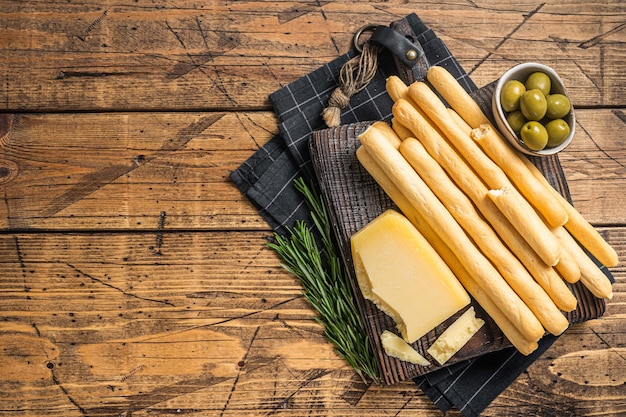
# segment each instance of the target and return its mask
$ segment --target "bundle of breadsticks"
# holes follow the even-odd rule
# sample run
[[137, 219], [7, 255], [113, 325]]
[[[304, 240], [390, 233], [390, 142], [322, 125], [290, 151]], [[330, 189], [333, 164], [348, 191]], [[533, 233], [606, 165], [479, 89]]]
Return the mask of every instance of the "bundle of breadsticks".
[[[611, 283], [582, 248], [583, 246], [605, 266], [615, 266], [618, 261], [616, 252], [567, 200], [554, 190], [541, 173], [528, 159], [508, 144], [491, 124], [478, 105], [446, 69], [432, 66], [427, 74], [428, 83], [419, 81], [408, 86], [395, 75], [387, 79], [387, 90], [394, 102], [392, 123], [377, 121], [358, 137], [361, 145], [357, 151], [357, 158], [404, 214], [428, 240], [468, 291], [492, 318], [512, 344], [523, 354], [528, 355], [537, 348], [539, 339], [547, 332], [557, 335], [565, 331], [569, 323], [564, 313], [576, 309], [577, 301], [567, 284], [581, 281], [596, 297], [610, 299], [612, 295]], [[450, 105], [449, 109], [439, 95]]]

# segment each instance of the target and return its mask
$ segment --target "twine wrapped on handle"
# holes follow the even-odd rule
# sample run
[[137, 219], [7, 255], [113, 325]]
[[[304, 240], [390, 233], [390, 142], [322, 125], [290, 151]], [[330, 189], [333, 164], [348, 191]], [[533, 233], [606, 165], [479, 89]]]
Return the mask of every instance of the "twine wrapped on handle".
[[377, 71], [379, 46], [369, 42], [364, 44], [360, 55], [356, 56], [345, 63], [340, 70], [339, 79], [339, 85], [332, 93], [329, 99], [328, 106], [323, 110], [322, 115], [325, 122], [328, 127], [335, 127], [340, 125], [340, 114], [342, 109], [348, 105], [351, 96], [355, 94], [367, 86], [374, 77]]

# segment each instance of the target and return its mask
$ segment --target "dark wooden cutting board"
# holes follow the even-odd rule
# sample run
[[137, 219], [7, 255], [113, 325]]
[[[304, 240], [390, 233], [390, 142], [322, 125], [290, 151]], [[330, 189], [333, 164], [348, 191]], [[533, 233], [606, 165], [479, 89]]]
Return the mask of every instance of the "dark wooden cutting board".
[[[348, 271], [355, 297], [378, 361], [381, 381], [386, 384], [391, 384], [442, 368], [433, 359], [430, 366], [424, 367], [401, 361], [387, 355], [381, 345], [380, 335], [385, 329], [397, 333], [393, 320], [381, 311], [371, 302], [362, 297], [354, 272], [350, 243], [351, 236], [387, 209], [396, 208], [394, 204], [357, 160], [356, 151], [359, 145], [358, 136], [373, 122], [361, 122], [313, 132], [310, 142], [311, 156], [322, 194], [329, 210], [340, 252]], [[444, 365], [447, 366], [511, 346], [498, 327], [476, 302], [472, 300], [478, 316], [484, 319], [486, 323], [470, 341]], [[570, 286], [578, 301], [578, 309], [566, 314], [571, 324], [599, 317], [605, 312], [605, 301], [592, 295], [580, 282]], [[557, 156], [537, 158], [529, 157], [557, 190], [569, 200], [569, 192], [564, 174]], [[428, 333], [412, 345], [423, 356], [428, 357], [426, 350], [452, 321], [461, 314], [463, 310]], [[472, 94], [486, 114], [490, 115], [489, 105], [493, 90], [492, 84]]]

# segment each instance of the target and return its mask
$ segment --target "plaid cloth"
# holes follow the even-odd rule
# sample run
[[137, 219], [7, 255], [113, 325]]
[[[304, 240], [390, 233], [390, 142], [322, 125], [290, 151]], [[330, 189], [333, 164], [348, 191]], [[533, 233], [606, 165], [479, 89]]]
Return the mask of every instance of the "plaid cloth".
[[[293, 180], [301, 176], [310, 181], [315, 181], [308, 148], [308, 141], [313, 131], [326, 128], [321, 115], [333, 90], [337, 87], [339, 70], [343, 64], [355, 55], [356, 51], [350, 51], [307, 75], [270, 95], [271, 100], [280, 120], [279, 133], [231, 174], [231, 179], [258, 209], [260, 213], [277, 233], [283, 234], [299, 220], [311, 221], [309, 213], [300, 194], [293, 188]], [[478, 416], [492, 401], [557, 339], [547, 334], [541, 339], [539, 348], [530, 356], [523, 356], [512, 347], [444, 368], [413, 380], [443, 413], [455, 406], [466, 417]], [[348, 107], [342, 110], [341, 119], [342, 124], [363, 121], [390, 119], [392, 102], [385, 89], [385, 80], [390, 75], [398, 73], [394, 60], [387, 50], [380, 53], [378, 74], [366, 88], [353, 96]], [[476, 86], [454, 58], [445, 45], [414, 13], [405, 18], [417, 36], [417, 40], [421, 45], [430, 64], [442, 66], [455, 76], [468, 92], [476, 90]]]

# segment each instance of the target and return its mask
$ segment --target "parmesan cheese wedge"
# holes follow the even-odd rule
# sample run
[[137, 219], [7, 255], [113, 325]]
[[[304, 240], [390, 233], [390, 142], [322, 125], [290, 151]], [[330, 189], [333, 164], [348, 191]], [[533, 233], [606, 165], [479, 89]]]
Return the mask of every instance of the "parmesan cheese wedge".
[[412, 343], [470, 303], [469, 296], [452, 272], [438, 254], [406, 217], [394, 210], [388, 210], [369, 223], [351, 237], [351, 243], [354, 266], [358, 283], [364, 297], [375, 303], [379, 309], [388, 315], [395, 321], [398, 331], [407, 343]]
[[442, 365], [446, 362], [464, 346], [471, 338], [484, 324], [484, 320], [476, 317], [474, 307], [471, 307], [455, 321], [445, 330], [427, 351], [433, 358]]
[[380, 337], [383, 347], [387, 355], [394, 357], [403, 361], [409, 362], [417, 365], [426, 366], [430, 365], [430, 362], [420, 354], [401, 338], [395, 334], [387, 330], [384, 330]]

